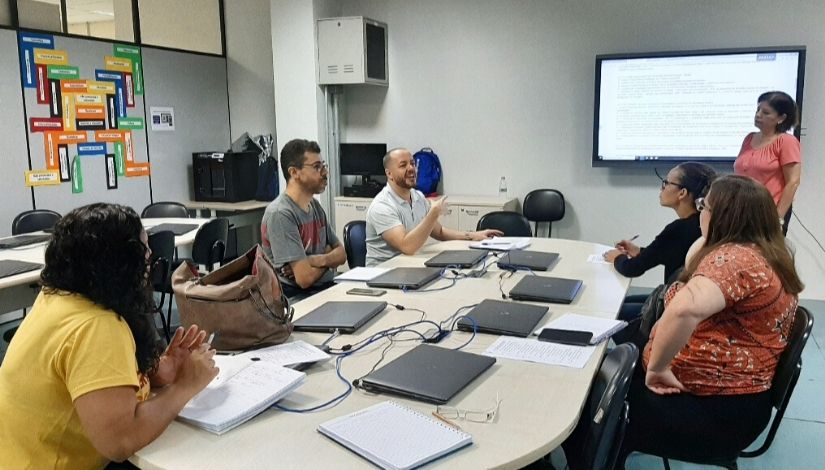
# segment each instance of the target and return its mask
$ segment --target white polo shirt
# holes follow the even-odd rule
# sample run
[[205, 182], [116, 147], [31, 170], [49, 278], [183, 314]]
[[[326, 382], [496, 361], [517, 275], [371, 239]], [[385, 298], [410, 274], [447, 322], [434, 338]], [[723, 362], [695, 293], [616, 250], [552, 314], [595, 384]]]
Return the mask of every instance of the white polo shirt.
[[397, 255], [401, 252], [393, 248], [382, 238], [382, 233], [402, 224], [406, 231], [410, 231], [420, 223], [429, 211], [430, 203], [421, 192], [415, 189], [411, 189], [411, 203], [397, 195], [388, 184], [382, 190], [373, 200], [367, 212], [366, 225], [366, 243], [367, 249], [366, 266], [374, 266]]

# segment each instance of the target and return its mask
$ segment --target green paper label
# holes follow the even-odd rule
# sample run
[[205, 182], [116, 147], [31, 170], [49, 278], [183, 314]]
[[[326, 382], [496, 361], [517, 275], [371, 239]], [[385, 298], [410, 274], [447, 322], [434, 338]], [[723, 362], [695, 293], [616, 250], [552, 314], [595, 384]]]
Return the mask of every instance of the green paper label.
[[118, 44], [113, 45], [113, 53], [115, 57], [122, 57], [131, 59], [132, 63], [132, 71], [134, 91], [134, 95], [143, 95], [142, 69], [141, 64], [141, 57], [140, 48], [133, 46]]
[[114, 142], [115, 158], [116, 171], [118, 176], [125, 176], [124, 164], [124, 160], [123, 156], [124, 154], [123, 150], [124, 150], [122, 142]]
[[72, 160], [72, 193], [77, 194], [83, 192], [83, 179], [81, 166], [80, 159], [76, 154]]
[[50, 65], [47, 67], [48, 73], [48, 79], [79, 79], [79, 67], [74, 66], [58, 65]]
[[118, 129], [144, 129], [144, 122], [143, 118], [118, 118]]

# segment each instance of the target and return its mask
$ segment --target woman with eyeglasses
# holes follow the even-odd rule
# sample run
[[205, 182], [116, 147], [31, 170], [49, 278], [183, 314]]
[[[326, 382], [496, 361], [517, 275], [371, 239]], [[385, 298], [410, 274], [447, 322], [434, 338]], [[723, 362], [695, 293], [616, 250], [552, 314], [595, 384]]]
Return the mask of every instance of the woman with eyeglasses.
[[[699, 215], [695, 205], [696, 198], [703, 196], [716, 176], [715, 171], [709, 165], [693, 162], [686, 162], [675, 167], [668, 172], [665, 178], [661, 178], [661, 189], [659, 195], [659, 205], [675, 210], [678, 218], [666, 226], [647, 247], [640, 247], [628, 240], [623, 240], [617, 243], [615, 248], [604, 253], [604, 259], [612, 263], [617, 272], [627, 277], [639, 277], [649, 270], [660, 265], [664, 266], [664, 281], [668, 282], [683, 265], [689, 248], [700, 236]], [[638, 317], [646, 297], [647, 296], [628, 296], [622, 306], [619, 318], [625, 320], [631, 320]]]
[[697, 200], [701, 229], [706, 242], [688, 264], [678, 280], [666, 292], [664, 314], [653, 327], [628, 395], [630, 418], [620, 461], [632, 451], [698, 460], [724, 456], [735, 456], [761, 433], [771, 416], [770, 389], [779, 358], [786, 347], [793, 323], [799, 292], [804, 288], [795, 270], [793, 256], [782, 235], [773, 198], [763, 185], [748, 177], [731, 175], [716, 179], [705, 198]]
[[205, 333], [193, 325], [187, 331], [179, 327], [165, 352], [159, 342], [151, 312], [153, 300], [148, 286], [150, 249], [139, 216], [129, 207], [100, 203], [77, 208], [58, 221], [45, 254], [45, 266], [41, 274], [42, 291], [11, 341], [0, 372], [0, 468], [103, 469], [109, 460], [122, 461], [160, 435], [188, 401], [214, 378], [218, 371], [213, 360], [214, 350], [204, 341]]
[[734, 165], [735, 174], [751, 177], [765, 185], [774, 200], [779, 218], [783, 227], [783, 234], [786, 234], [792, 211], [792, 203], [801, 180], [801, 153], [799, 140], [793, 135], [786, 133], [798, 124], [798, 110], [794, 101], [788, 94], [778, 91], [770, 91], [759, 96], [754, 122], [759, 131], [746, 135]]

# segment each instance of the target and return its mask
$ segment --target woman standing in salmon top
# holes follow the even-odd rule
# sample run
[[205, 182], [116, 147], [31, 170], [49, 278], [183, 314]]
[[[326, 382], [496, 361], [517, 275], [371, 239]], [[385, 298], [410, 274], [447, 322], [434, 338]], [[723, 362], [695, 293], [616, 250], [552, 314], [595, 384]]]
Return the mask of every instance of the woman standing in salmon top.
[[792, 211], [792, 203], [801, 180], [801, 159], [800, 144], [797, 138], [786, 132], [798, 124], [799, 114], [795, 102], [788, 94], [778, 91], [770, 91], [759, 96], [757, 110], [754, 122], [759, 131], [746, 135], [734, 166], [735, 173], [753, 178], [766, 186], [774, 200], [782, 226], [783, 234], [786, 234]]

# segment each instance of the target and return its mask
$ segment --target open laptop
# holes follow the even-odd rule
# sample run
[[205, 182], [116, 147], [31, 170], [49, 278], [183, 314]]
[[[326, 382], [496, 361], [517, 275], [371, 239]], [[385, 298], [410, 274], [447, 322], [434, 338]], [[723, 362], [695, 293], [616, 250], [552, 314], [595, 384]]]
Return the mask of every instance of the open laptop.
[[151, 227], [146, 230], [148, 234], [153, 234], [157, 233], [161, 231], [172, 231], [176, 236], [180, 236], [185, 234], [199, 227], [198, 224], [172, 223], [164, 223]]
[[454, 267], [462, 269], [470, 268], [482, 261], [487, 256], [487, 252], [476, 250], [446, 250], [431, 258], [425, 262], [425, 266], [430, 267]]
[[441, 269], [437, 268], [421, 267], [398, 267], [390, 270], [368, 281], [367, 285], [371, 287], [378, 287], [417, 290], [441, 276]]
[[523, 250], [510, 250], [501, 256], [497, 264], [500, 269], [512, 270], [527, 269], [535, 271], [546, 271], [555, 263], [558, 258], [558, 253]]
[[53, 236], [49, 234], [23, 234], [4, 238], [0, 238], [0, 249], [7, 249], [30, 245], [37, 243], [49, 241]]
[[377, 370], [360, 379], [360, 386], [369, 391], [388, 393], [426, 402], [440, 404], [445, 403], [496, 362], [495, 358], [435, 346], [423, 343]]
[[567, 304], [570, 304], [575, 298], [582, 286], [582, 280], [577, 280], [543, 276], [532, 276], [528, 275], [523, 277], [509, 292], [509, 297], [514, 300], [534, 301]]
[[44, 267], [42, 264], [37, 263], [33, 263], [15, 260], [10, 260], [4, 259], [0, 261], [0, 278], [9, 277], [15, 275], [40, 269]]
[[353, 333], [385, 309], [388, 303], [381, 301], [329, 301], [293, 322], [295, 331], [330, 332], [337, 330], [343, 333]]
[[500, 300], [485, 299], [458, 321], [458, 329], [466, 331], [473, 331], [473, 324], [469, 318], [474, 321], [477, 332], [525, 337], [529, 336], [535, 329], [548, 310], [548, 307]]

